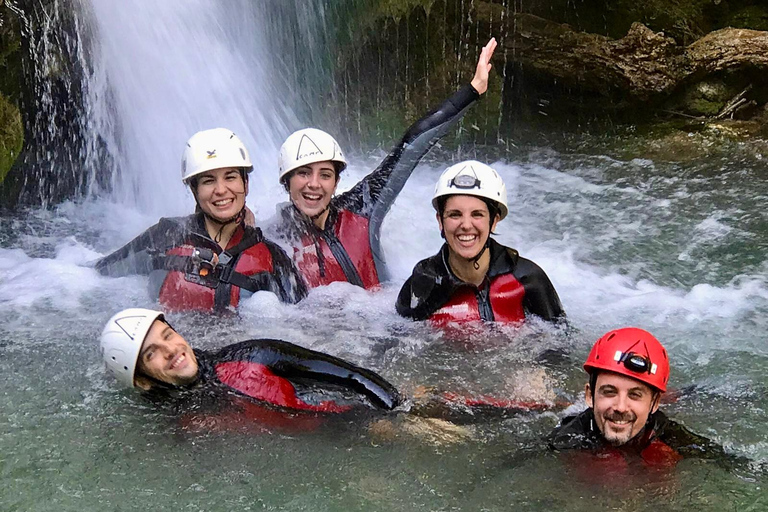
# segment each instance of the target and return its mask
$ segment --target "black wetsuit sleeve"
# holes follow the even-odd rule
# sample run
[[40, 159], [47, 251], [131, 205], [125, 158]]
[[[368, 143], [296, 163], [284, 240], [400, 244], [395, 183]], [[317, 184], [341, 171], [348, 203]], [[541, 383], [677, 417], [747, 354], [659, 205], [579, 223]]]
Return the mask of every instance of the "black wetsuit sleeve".
[[354, 365], [341, 359], [279, 340], [250, 340], [230, 347], [237, 352], [239, 346], [251, 348], [249, 358], [253, 362], [267, 365], [273, 373], [290, 381], [315, 384], [329, 383], [349, 389], [368, 398], [373, 405], [379, 408], [390, 410], [399, 405], [401, 400], [398, 392], [394, 386], [374, 372]]
[[404, 136], [375, 170], [358, 183], [351, 189], [338, 197], [337, 206], [342, 209], [347, 209], [357, 214], [371, 218], [384, 216], [396, 198], [419, 161], [440, 138], [444, 136], [461, 117], [472, 103], [479, 98], [478, 92], [470, 85], [466, 85], [446, 100], [437, 108], [426, 115], [410, 126]]
[[527, 313], [536, 315], [547, 321], [554, 321], [565, 318], [565, 313], [554, 287], [546, 274], [540, 267], [530, 260], [520, 257], [517, 262], [513, 274], [525, 289], [523, 305]]
[[396, 310], [402, 316], [419, 321], [427, 319], [447, 302], [453, 294], [457, 286], [453, 279], [442, 269], [443, 265], [440, 254], [417, 263], [411, 277], [405, 282], [399, 293], [396, 303]]
[[103, 275], [118, 277], [134, 274], [146, 275], [157, 268], [157, 261], [155, 257], [158, 253], [170, 247], [182, 244], [189, 231], [181, 219], [161, 219], [158, 223], [151, 227], [124, 246], [110, 254], [96, 261], [94, 268]]
[[269, 276], [269, 281], [264, 289], [271, 291], [276, 294], [281, 301], [287, 303], [294, 304], [305, 298], [308, 292], [305, 284], [294, 263], [280, 247], [274, 243], [269, 241], [265, 241], [272, 258], [273, 269]]

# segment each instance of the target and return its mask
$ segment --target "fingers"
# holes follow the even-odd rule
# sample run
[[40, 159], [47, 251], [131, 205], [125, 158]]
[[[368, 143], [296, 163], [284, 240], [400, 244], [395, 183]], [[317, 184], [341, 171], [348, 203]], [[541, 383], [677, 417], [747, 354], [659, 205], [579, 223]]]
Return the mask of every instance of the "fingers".
[[487, 89], [489, 71], [492, 69], [492, 65], [490, 61], [497, 46], [496, 38], [491, 38], [487, 44], [483, 47], [479, 57], [475, 74], [471, 83], [478, 93], [483, 94]]
[[498, 43], [493, 36], [483, 49], [484, 54], [485, 52], [486, 62], [489, 64], [490, 60], [494, 53]]

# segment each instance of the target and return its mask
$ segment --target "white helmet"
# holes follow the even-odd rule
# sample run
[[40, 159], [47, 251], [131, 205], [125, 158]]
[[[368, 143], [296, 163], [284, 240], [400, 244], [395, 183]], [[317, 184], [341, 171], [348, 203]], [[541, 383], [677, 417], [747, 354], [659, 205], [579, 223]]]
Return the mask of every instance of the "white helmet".
[[141, 347], [151, 326], [156, 319], [163, 319], [163, 312], [139, 308], [130, 308], [115, 314], [106, 324], [101, 335], [101, 352], [107, 368], [111, 370], [120, 384], [126, 387], [134, 387], [134, 375]]
[[338, 143], [331, 135], [321, 130], [313, 128], [306, 128], [295, 132], [288, 137], [281, 147], [278, 161], [279, 171], [279, 183], [290, 172], [302, 166], [317, 162], [330, 161], [340, 164], [338, 171], [340, 172], [346, 167], [347, 163]]
[[245, 168], [249, 173], [253, 166], [247, 150], [241, 140], [230, 130], [222, 128], [216, 128], [197, 132], [188, 140], [183, 154], [181, 167], [182, 175], [182, 181], [186, 184], [191, 178], [204, 172], [216, 169], [233, 167], [238, 168]]
[[438, 197], [454, 195], [469, 195], [488, 199], [498, 204], [500, 220], [505, 218], [508, 214], [506, 185], [494, 169], [487, 165], [477, 161], [469, 160], [454, 165], [445, 170], [437, 182], [432, 202], [433, 207], [438, 211]]

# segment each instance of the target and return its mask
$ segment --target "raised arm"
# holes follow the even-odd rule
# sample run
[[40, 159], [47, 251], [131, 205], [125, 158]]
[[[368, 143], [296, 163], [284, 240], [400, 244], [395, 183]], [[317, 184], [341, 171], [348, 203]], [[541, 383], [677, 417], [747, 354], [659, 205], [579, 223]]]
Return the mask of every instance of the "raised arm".
[[492, 66], [490, 60], [496, 47], [496, 39], [491, 39], [481, 52], [473, 79], [470, 85], [465, 86], [444, 102], [436, 109], [412, 125], [401, 140], [373, 173], [368, 176], [349, 191], [349, 198], [355, 198], [359, 203], [353, 206], [369, 217], [369, 239], [378, 275], [382, 282], [389, 280], [389, 274], [380, 244], [380, 229], [386, 215], [419, 161], [461, 118], [474, 101], [487, 90], [489, 72]]
[[374, 212], [383, 217], [399, 193], [418, 162], [451, 128], [464, 114], [474, 101], [487, 90], [489, 72], [492, 66], [490, 61], [497, 44], [495, 39], [491, 39], [481, 52], [476, 68], [475, 74], [470, 84], [463, 87], [440, 105], [410, 126], [399, 143], [391, 151], [376, 169], [339, 198], [339, 206], [373, 217]]

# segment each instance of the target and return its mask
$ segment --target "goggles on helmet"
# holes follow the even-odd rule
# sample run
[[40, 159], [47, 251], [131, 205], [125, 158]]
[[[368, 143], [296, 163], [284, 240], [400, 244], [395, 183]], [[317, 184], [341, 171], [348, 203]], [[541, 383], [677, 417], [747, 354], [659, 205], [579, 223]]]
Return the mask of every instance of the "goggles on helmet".
[[657, 365], [652, 363], [649, 358], [640, 354], [633, 352], [626, 352], [616, 351], [614, 358], [617, 363], [622, 364], [628, 369], [634, 372], [639, 373], [656, 374], [657, 370]]
[[449, 186], [461, 189], [466, 189], [481, 188], [481, 181], [475, 176], [465, 174], [461, 174], [456, 176], [449, 182]]

